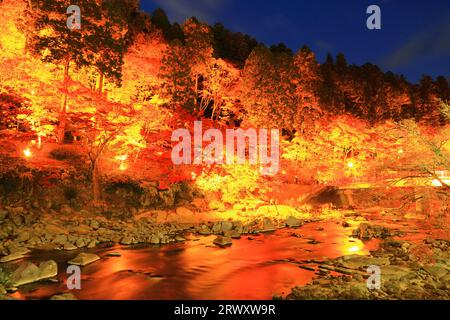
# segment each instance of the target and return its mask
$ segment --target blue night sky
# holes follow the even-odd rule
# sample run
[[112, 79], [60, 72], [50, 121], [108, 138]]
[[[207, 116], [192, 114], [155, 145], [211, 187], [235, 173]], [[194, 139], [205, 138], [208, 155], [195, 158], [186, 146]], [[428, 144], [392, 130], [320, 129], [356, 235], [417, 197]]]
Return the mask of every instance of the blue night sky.
[[[360, 64], [371, 62], [380, 66], [383, 70], [403, 74], [411, 81], [417, 82], [424, 73], [429, 74], [435, 77], [439, 75], [450, 77], [450, 0], [375, 0], [371, 1], [361, 0], [308, 0], [281, 0], [273, 1], [251, 0], [141, 0], [141, 8], [149, 13], [159, 6], [165, 10], [172, 21], [183, 22], [187, 17], [195, 16], [202, 21], [210, 23], [221, 22], [230, 30], [246, 33], [269, 45], [283, 42], [295, 51], [305, 44], [312, 48], [317, 55], [319, 62], [323, 61], [328, 51], [334, 55], [343, 51], [349, 63]], [[367, 30], [366, 25], [367, 16], [366, 9], [370, 4], [380, 5], [382, 15], [382, 30]]]

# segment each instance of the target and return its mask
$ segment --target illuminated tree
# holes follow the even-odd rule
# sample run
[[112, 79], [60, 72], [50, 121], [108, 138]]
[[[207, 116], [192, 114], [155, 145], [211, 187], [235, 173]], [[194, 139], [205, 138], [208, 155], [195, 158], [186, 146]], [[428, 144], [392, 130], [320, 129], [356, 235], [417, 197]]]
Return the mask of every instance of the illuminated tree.
[[107, 149], [112, 149], [117, 156], [129, 154], [136, 150], [129, 147], [139, 148], [144, 147], [142, 138], [139, 133], [133, 125], [136, 121], [134, 110], [128, 105], [111, 102], [96, 93], [90, 93], [89, 88], [82, 89], [83, 95], [77, 95], [77, 101], [85, 107], [68, 114], [71, 124], [81, 138], [81, 142], [85, 150], [90, 161], [90, 175], [92, 180], [94, 204], [99, 204], [101, 200], [100, 175], [99, 161]]

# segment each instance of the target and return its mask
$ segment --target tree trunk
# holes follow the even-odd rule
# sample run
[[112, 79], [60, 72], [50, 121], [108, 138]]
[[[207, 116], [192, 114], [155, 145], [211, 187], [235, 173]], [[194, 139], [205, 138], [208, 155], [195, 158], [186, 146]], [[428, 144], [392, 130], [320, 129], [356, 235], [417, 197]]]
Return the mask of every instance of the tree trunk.
[[100, 71], [99, 73], [98, 88], [98, 93], [101, 94], [102, 94], [103, 88], [104, 76], [103, 72]]
[[62, 144], [64, 141], [65, 131], [67, 119], [67, 104], [68, 96], [67, 92], [68, 88], [69, 72], [70, 61], [70, 57], [67, 57], [66, 60], [64, 67], [64, 91], [63, 95], [61, 99], [61, 107], [59, 117], [59, 125], [57, 131], [57, 138], [59, 143]]
[[98, 160], [94, 160], [93, 164], [92, 173], [92, 183], [93, 189], [94, 205], [96, 205], [100, 204], [101, 199], [101, 195], [99, 179], [99, 175]]

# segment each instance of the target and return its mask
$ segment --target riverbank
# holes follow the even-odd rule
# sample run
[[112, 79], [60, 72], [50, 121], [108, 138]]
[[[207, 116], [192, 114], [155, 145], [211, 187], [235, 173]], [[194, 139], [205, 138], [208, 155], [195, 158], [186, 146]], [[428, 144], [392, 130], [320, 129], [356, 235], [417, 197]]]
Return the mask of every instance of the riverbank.
[[[62, 270], [71, 264], [88, 265], [97, 268], [118, 268], [114, 264], [108, 267], [104, 263], [125, 252], [121, 249], [105, 253], [102, 248], [123, 248], [154, 247], [155, 262], [160, 260], [158, 252], [165, 252], [163, 245], [180, 250], [198, 240], [206, 247], [226, 248], [225, 253], [248, 242], [259, 242], [259, 247], [246, 249], [236, 258], [252, 261], [254, 255], [266, 256], [265, 252], [282, 251], [284, 244], [264, 243], [274, 236], [293, 244], [292, 254], [285, 256], [280, 254], [274, 262], [261, 260], [261, 263], [283, 263], [291, 270], [296, 268], [306, 274], [291, 271], [292, 286], [301, 283], [306, 286], [294, 288], [287, 299], [409, 299], [448, 298], [448, 241], [448, 232], [433, 225], [423, 229], [421, 225], [425, 219], [421, 216], [408, 217], [389, 213], [327, 210], [313, 213], [301, 211], [287, 205], [272, 205], [261, 202], [236, 205], [233, 209], [218, 211], [201, 211], [202, 203], [194, 200], [198, 207], [180, 207], [174, 210], [158, 210], [137, 212], [126, 220], [105, 217], [84, 211], [78, 212], [64, 210], [58, 213], [41, 214], [33, 220], [25, 209], [10, 208], [4, 209], [0, 229], [9, 236], [1, 238], [2, 254], [0, 267], [7, 269], [14, 282], [0, 287], [3, 298], [16, 297], [15, 292], [35, 281], [37, 288], [44, 286], [58, 278], [59, 283], [63, 283]], [[371, 291], [366, 288], [367, 269], [368, 265], [379, 265], [387, 275], [381, 291]], [[49, 252], [43, 255], [49, 258], [28, 261], [37, 252]], [[409, 280], [421, 284], [420, 290], [410, 290]], [[334, 238], [337, 226], [346, 237]], [[125, 253], [119, 265], [127, 265], [129, 257]], [[378, 241], [368, 247], [372, 252], [362, 250], [366, 244], [374, 240]], [[213, 251], [200, 256], [199, 260], [207, 259]], [[62, 256], [62, 260], [55, 262], [53, 256]], [[219, 265], [228, 263], [215, 257]], [[135, 269], [133, 273], [148, 274]], [[168, 257], [167, 264], [172, 264], [172, 258]], [[430, 252], [437, 254], [434, 259]], [[319, 259], [312, 255], [315, 251]], [[428, 272], [436, 272], [436, 277]]]
[[[427, 239], [419, 243], [413, 243], [405, 241], [389, 240], [383, 242], [378, 250], [371, 252], [370, 256], [360, 256], [352, 255], [340, 257], [336, 259], [325, 261], [315, 266], [320, 271], [317, 278], [307, 285], [294, 287], [286, 299], [291, 300], [319, 299], [324, 300], [356, 299], [395, 300], [450, 300], [450, 241], [439, 239], [435, 240]], [[368, 287], [368, 281], [371, 276], [367, 271], [370, 266], [374, 266], [379, 269], [380, 288]]]

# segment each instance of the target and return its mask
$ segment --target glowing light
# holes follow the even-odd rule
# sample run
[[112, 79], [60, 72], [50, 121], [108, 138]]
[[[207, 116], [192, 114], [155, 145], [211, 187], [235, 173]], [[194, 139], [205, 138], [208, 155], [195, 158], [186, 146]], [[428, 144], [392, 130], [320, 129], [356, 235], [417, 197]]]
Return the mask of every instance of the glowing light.
[[124, 163], [128, 158], [128, 155], [118, 155], [120, 156], [116, 156], [115, 159], [120, 161], [120, 163], [119, 170], [124, 171], [129, 167]]
[[286, 171], [284, 169], [282, 172], [283, 175], [286, 175]]
[[441, 181], [440, 181], [436, 179], [432, 181], [432, 186], [437, 187], [441, 187], [443, 186], [442, 182], [447, 185], [450, 185], [450, 179], [446, 180], [448, 179], [441, 179]]
[[32, 156], [32, 153], [30, 149], [29, 148], [25, 148], [27, 149], [23, 150], [24, 156], [28, 158]]
[[126, 164], [122, 162], [119, 167], [119, 168], [121, 171], [125, 171], [127, 168]]
[[348, 168], [353, 168], [354, 167], [354, 163], [351, 161], [350, 160], [347, 164]]
[[191, 172], [192, 179], [195, 180], [196, 178], [196, 173], [195, 172]]
[[356, 246], [353, 246], [349, 248], [348, 247], [348, 252], [354, 253], [360, 251], [361, 248], [360, 247], [355, 245]]
[[404, 150], [403, 152], [403, 149], [399, 149], [398, 152], [398, 154], [403, 154]]

